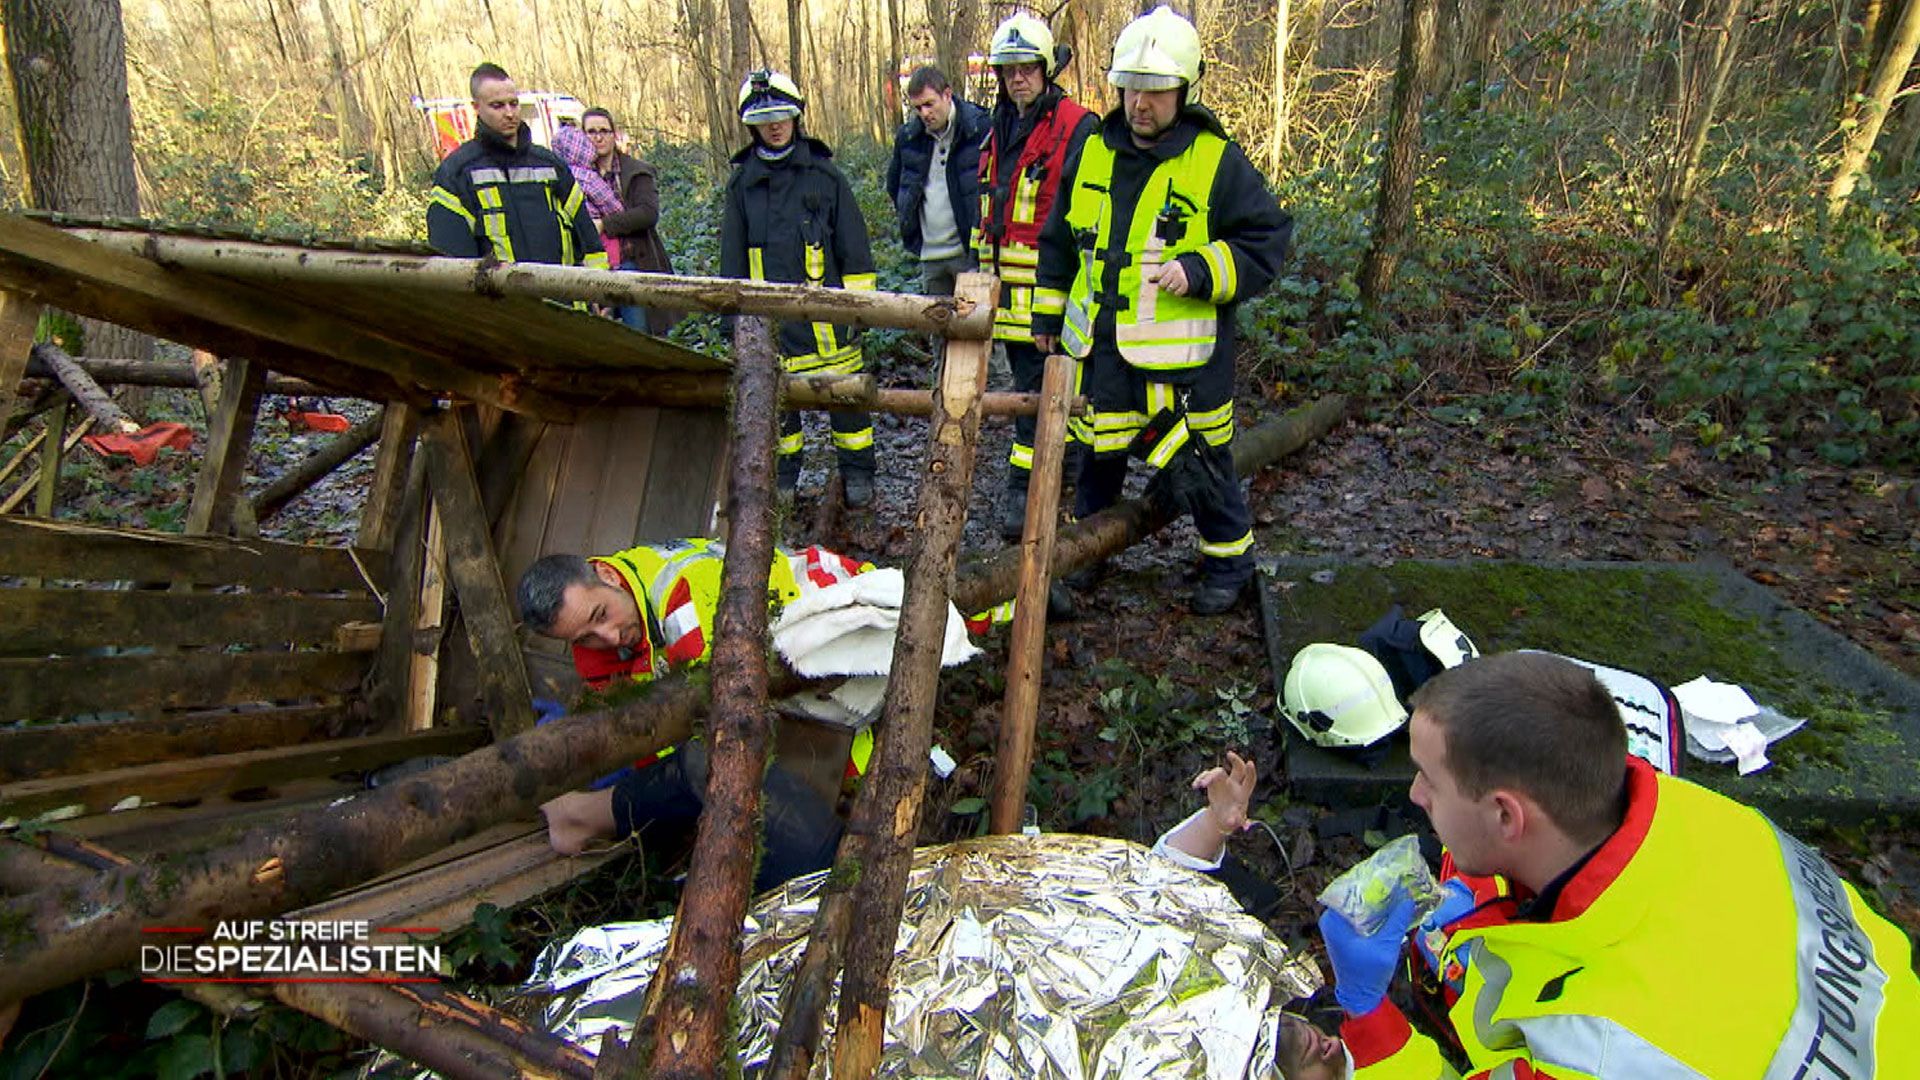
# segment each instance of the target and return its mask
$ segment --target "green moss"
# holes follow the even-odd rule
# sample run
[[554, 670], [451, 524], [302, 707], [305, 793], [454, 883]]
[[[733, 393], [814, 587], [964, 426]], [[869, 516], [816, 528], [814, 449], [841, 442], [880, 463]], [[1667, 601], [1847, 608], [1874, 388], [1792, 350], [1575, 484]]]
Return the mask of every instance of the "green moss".
[[857, 885], [863, 876], [864, 870], [862, 862], [856, 858], [838, 860], [829, 872], [823, 884], [823, 892], [847, 892]]

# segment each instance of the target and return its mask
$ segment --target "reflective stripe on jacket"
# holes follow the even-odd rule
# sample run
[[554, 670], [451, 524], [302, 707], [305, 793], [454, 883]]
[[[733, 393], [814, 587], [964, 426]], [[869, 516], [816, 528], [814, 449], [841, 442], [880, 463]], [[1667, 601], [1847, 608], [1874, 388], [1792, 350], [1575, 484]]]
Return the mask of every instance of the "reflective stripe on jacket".
[[[1872, 911], [1817, 852], [1782, 832], [1757, 811], [1631, 759], [1626, 822], [1566, 882], [1544, 921], [1524, 921], [1513, 899], [1493, 900], [1452, 925], [1440, 959], [1444, 977], [1458, 991], [1447, 1015], [1476, 1076], [1788, 1078], [1920, 1077], [1920, 992], [1905, 935]], [[1343, 1027], [1361, 1079], [1449, 1076], [1433, 1043], [1411, 1032], [1391, 1003]]]
[[[999, 275], [1002, 285], [993, 334], [997, 340], [1032, 341], [1031, 318], [1040, 233], [1056, 199], [1070, 159], [1094, 124], [1091, 112], [1058, 92], [1052, 104], [1042, 103], [1030, 129], [1016, 147], [1001, 146], [1004, 139], [1019, 126], [1000, 113], [979, 160], [980, 199], [979, 224], [970, 239], [982, 271]], [[1000, 110], [1013, 110], [1011, 102], [1003, 99]]]
[[1114, 229], [1117, 216], [1110, 195], [1115, 153], [1102, 139], [1092, 139], [1084, 149], [1067, 207], [1066, 220], [1080, 246], [1081, 265], [1067, 296], [1062, 344], [1067, 354], [1081, 359], [1091, 353], [1094, 327], [1103, 307], [1111, 308], [1117, 349], [1130, 365], [1149, 371], [1183, 370], [1203, 366], [1214, 353], [1218, 308], [1210, 295], [1173, 296], [1152, 280], [1165, 265], [1185, 253], [1199, 253], [1213, 273], [1216, 291], [1233, 296], [1233, 253], [1210, 236], [1211, 193], [1228, 142], [1211, 131], [1201, 131], [1185, 151], [1158, 164], [1145, 185], [1141, 201], [1133, 207], [1123, 236]]

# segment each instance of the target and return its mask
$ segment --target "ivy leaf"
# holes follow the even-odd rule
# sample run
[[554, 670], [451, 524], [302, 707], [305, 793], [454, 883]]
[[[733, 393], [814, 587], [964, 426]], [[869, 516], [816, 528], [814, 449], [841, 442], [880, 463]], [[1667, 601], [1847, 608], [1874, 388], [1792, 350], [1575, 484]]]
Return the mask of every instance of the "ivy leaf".
[[150, 1016], [146, 1031], [146, 1039], [153, 1040], [167, 1038], [180, 1032], [200, 1015], [202, 1007], [191, 1001], [177, 998], [164, 1004]]
[[950, 812], [956, 815], [967, 815], [979, 813], [987, 807], [986, 799], [979, 797], [969, 797], [955, 801], [950, 808]]
[[173, 1038], [158, 1057], [156, 1073], [158, 1080], [189, 1080], [214, 1070], [214, 1063], [211, 1039], [207, 1035], [194, 1034]]

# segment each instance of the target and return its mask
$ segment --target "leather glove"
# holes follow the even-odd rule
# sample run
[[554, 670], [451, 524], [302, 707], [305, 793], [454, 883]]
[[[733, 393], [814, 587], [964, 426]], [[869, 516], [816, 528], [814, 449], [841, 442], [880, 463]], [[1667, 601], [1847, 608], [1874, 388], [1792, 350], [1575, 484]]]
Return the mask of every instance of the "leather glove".
[[1388, 912], [1380, 927], [1371, 935], [1361, 935], [1344, 916], [1330, 909], [1321, 913], [1319, 925], [1335, 975], [1335, 998], [1349, 1016], [1360, 1017], [1372, 1012], [1382, 1003], [1397, 969], [1405, 940], [1414, 923], [1415, 903], [1402, 889], [1396, 889]]
[[1449, 878], [1442, 886], [1442, 901], [1426, 918], [1422, 919], [1414, 936], [1414, 942], [1426, 963], [1429, 971], [1438, 973], [1440, 969], [1438, 956], [1448, 937], [1445, 926], [1472, 911], [1477, 905], [1472, 890], [1458, 878]]

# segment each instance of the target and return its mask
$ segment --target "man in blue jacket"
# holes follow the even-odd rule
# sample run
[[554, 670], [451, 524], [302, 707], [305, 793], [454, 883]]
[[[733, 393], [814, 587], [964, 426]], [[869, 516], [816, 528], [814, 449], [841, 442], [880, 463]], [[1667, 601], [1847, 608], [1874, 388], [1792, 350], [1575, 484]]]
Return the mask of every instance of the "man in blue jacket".
[[980, 106], [955, 95], [946, 75], [936, 66], [922, 66], [910, 75], [906, 98], [916, 114], [899, 129], [886, 180], [887, 193], [896, 208], [902, 245], [921, 260], [923, 292], [929, 295], [951, 295], [957, 274], [978, 269], [967, 240], [977, 223], [979, 208], [978, 159], [991, 123], [988, 112]]

